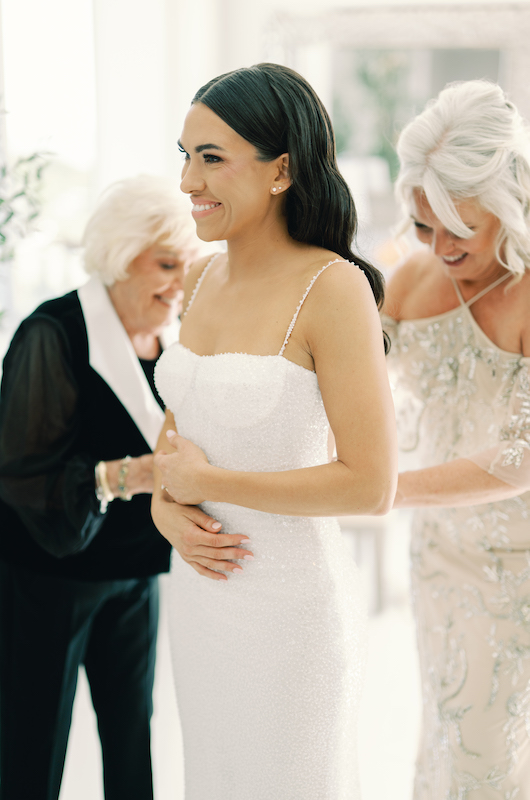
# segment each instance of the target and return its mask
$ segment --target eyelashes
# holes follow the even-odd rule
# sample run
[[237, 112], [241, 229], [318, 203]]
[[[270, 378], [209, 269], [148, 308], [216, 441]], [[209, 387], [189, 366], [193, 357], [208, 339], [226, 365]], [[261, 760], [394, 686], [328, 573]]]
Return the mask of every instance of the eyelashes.
[[[414, 220], [413, 224], [417, 231], [425, 234], [432, 233], [432, 228], [426, 225], [421, 223]], [[464, 237], [462, 237], [448, 231], [448, 235], [455, 240], [460, 240], [465, 241]], [[476, 228], [472, 226], [466, 226], [475, 234]]]
[[[208, 153], [202, 153], [202, 156], [205, 163], [209, 164], [213, 164], [222, 162], [222, 158], [216, 155]], [[178, 148], [179, 152], [184, 156], [184, 161], [190, 161], [190, 155], [179, 143]]]

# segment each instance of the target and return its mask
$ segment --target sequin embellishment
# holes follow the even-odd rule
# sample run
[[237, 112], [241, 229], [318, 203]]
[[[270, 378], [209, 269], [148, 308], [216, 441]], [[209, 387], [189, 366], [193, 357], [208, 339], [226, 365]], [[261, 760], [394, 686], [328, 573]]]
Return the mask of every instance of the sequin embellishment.
[[[359, 799], [356, 757], [357, 712], [365, 662], [366, 622], [358, 570], [346, 551], [336, 519], [277, 516], [223, 503], [204, 503], [204, 511], [223, 523], [222, 533], [244, 533], [251, 539], [254, 562], [244, 562], [243, 574], [231, 574], [227, 582], [214, 582], [201, 576], [174, 554], [170, 579], [170, 633], [176, 689], [185, 751], [186, 800], [286, 800]], [[316, 374], [279, 355], [265, 356], [231, 352], [201, 357], [178, 343], [163, 352], [156, 369], [156, 385], [175, 417], [179, 433], [200, 445], [212, 463], [231, 470], [280, 471], [307, 467], [327, 462], [328, 423]], [[306, 292], [289, 329], [291, 333]]]
[[[412, 591], [417, 624], [423, 691], [423, 727], [414, 795], [415, 800], [523, 800], [530, 785], [530, 492], [510, 500], [453, 509], [420, 509], [415, 513], [412, 541]], [[492, 449], [505, 468], [522, 469], [530, 447], [530, 406], [529, 359], [500, 350], [482, 333], [468, 308], [462, 306], [435, 318], [397, 322], [385, 318], [382, 323], [393, 341], [389, 361], [402, 447], [418, 453], [419, 466], [430, 466]]]

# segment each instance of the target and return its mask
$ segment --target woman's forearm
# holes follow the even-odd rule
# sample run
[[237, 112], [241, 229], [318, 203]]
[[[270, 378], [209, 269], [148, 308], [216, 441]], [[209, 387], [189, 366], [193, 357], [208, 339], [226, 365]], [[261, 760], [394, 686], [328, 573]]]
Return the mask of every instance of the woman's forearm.
[[461, 458], [437, 466], [400, 473], [394, 508], [435, 507], [456, 507], [476, 505], [508, 499], [521, 494], [521, 490], [505, 483], [465, 458]]
[[205, 468], [201, 482], [206, 499], [216, 502], [225, 502], [271, 513], [293, 516], [384, 515], [390, 510], [394, 494], [394, 478], [391, 470], [363, 469], [362, 473], [355, 475], [342, 461], [334, 461], [328, 464], [282, 472], [239, 472], [209, 466]]

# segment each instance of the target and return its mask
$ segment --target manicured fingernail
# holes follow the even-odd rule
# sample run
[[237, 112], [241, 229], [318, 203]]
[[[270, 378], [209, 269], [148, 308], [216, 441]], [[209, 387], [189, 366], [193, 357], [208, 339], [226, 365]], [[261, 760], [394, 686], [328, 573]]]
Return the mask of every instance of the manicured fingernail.
[[244, 560], [254, 560], [254, 556], [252, 555], [245, 555], [244, 558]]
[[235, 567], [232, 571], [234, 573], [242, 573], [243, 571], [243, 569], [239, 567]]
[[217, 530], [218, 530], [222, 527], [221, 523], [217, 522], [213, 523], [212, 524], [212, 529]]
[[246, 538], [241, 540], [240, 544], [246, 543], [250, 543], [251, 540], [248, 538]]
[[166, 432], [166, 436], [168, 437], [176, 435], [177, 435], [176, 432], [177, 431], [169, 430]]

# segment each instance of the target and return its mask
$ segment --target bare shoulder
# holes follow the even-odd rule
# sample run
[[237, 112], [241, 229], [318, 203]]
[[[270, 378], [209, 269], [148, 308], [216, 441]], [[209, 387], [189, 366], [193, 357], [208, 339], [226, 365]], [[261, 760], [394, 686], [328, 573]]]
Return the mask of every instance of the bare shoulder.
[[520, 322], [521, 336], [521, 350], [524, 356], [530, 357], [530, 270], [527, 269], [521, 279], [506, 287], [505, 296], [511, 301], [508, 307], [509, 312], [508, 317], [512, 316], [511, 307], [517, 308], [517, 316]]
[[305, 318], [320, 327], [321, 325], [327, 328], [333, 324], [343, 325], [358, 322], [366, 319], [366, 315], [377, 317], [377, 307], [371, 286], [361, 267], [336, 256], [321, 265], [320, 270], [313, 274], [313, 279], [317, 276], [306, 299], [307, 310]]
[[213, 258], [220, 254], [211, 254], [201, 258], [193, 263], [188, 270], [186, 277], [186, 288], [190, 285], [193, 287], [208, 264]]
[[527, 269], [519, 280], [512, 281], [510, 280], [507, 281], [508, 285], [506, 290], [506, 294], [510, 294], [512, 291], [516, 294], [520, 296], [526, 306], [530, 303], [530, 269]]
[[315, 284], [311, 291], [338, 291], [346, 285], [361, 285], [367, 282], [362, 269], [356, 263], [348, 261], [337, 254], [330, 251], [323, 250], [321, 255], [308, 264], [305, 274], [306, 279], [312, 280], [315, 279]]
[[332, 257], [313, 265], [306, 275], [306, 279], [311, 275], [307, 286], [312, 288], [305, 301], [312, 316], [323, 317], [329, 321], [336, 314], [340, 315], [346, 311], [355, 314], [360, 307], [372, 306], [376, 309], [374, 296], [370, 285], [361, 267], [356, 264], [345, 260], [335, 254], [328, 254]]
[[319, 275], [306, 299], [297, 336], [307, 344], [307, 349], [313, 360], [315, 370], [320, 377], [335, 375], [337, 369], [343, 370], [346, 364], [353, 370], [366, 360], [384, 365], [382, 329], [376, 302], [370, 282], [360, 266], [341, 259], [331, 264]]
[[201, 275], [208, 264], [216, 254], [211, 254], [196, 261], [191, 265], [186, 275], [184, 287], [184, 308], [185, 308], [194, 289]]
[[337, 353], [344, 353], [344, 357], [349, 359], [366, 344], [366, 351], [370, 350], [372, 341], [382, 342], [381, 325], [373, 292], [370, 283], [360, 267], [328, 251], [321, 250], [311, 254], [311, 258], [298, 263], [299, 298], [304, 302], [297, 307], [300, 312], [290, 340], [291, 353], [295, 352], [292, 347], [298, 348], [300, 360], [308, 356], [312, 359], [315, 370], [323, 368], [323, 362], [333, 354], [332, 363], [337, 365]]
[[383, 308], [383, 313], [395, 319], [402, 319], [403, 310], [414, 294], [423, 291], [425, 283], [430, 281], [439, 271], [437, 260], [429, 250], [417, 250], [394, 269], [387, 281], [385, 292], [385, 300]]

